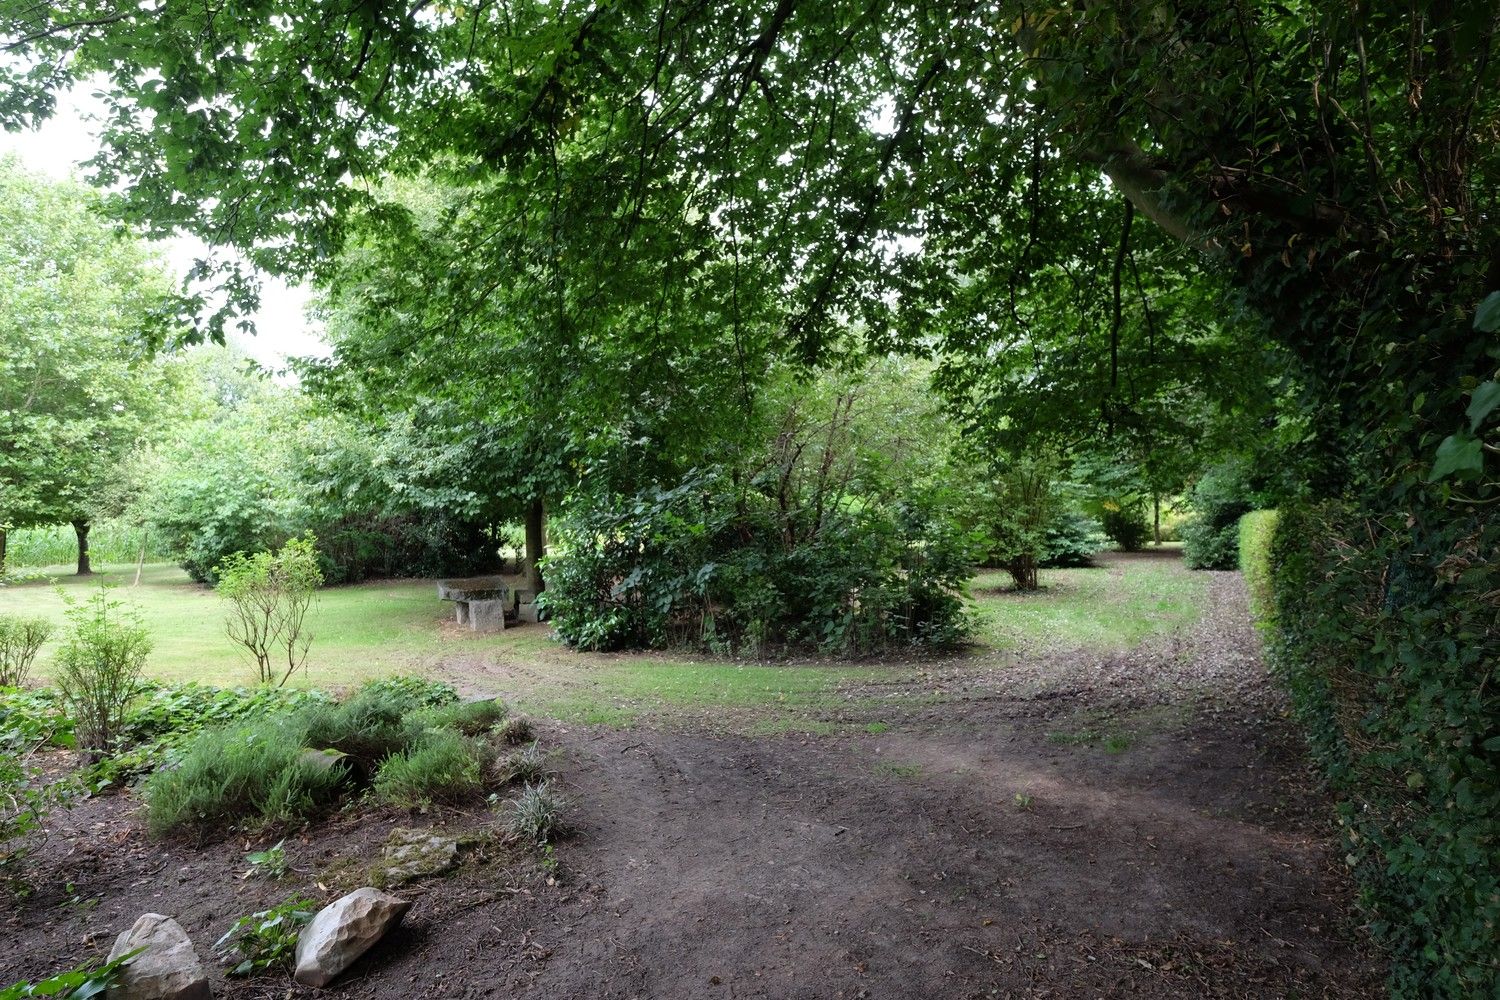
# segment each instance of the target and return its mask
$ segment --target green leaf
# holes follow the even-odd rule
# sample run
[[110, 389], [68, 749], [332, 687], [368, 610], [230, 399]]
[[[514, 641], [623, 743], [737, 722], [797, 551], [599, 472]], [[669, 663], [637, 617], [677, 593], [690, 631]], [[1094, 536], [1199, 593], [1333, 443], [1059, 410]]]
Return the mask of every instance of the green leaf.
[[1446, 437], [1438, 448], [1434, 465], [1429, 477], [1431, 483], [1450, 475], [1472, 472], [1477, 474], [1483, 470], [1483, 455], [1480, 441], [1467, 431]]
[[1492, 380], [1480, 384], [1474, 391], [1466, 413], [1470, 420], [1470, 430], [1475, 431], [1489, 414], [1500, 404], [1500, 383]]
[[1493, 332], [1500, 329], [1500, 291], [1496, 291], [1489, 294], [1480, 304], [1476, 311], [1472, 326], [1476, 331], [1485, 332]]

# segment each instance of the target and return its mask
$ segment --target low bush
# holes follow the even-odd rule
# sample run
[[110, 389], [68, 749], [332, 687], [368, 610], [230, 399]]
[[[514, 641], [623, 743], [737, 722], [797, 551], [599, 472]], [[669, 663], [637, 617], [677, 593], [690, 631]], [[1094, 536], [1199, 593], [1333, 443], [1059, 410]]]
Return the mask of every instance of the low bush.
[[497, 698], [480, 701], [433, 706], [415, 710], [409, 718], [416, 723], [429, 728], [454, 730], [468, 736], [477, 736], [491, 731], [504, 722], [508, 711], [504, 703]]
[[523, 748], [496, 761], [496, 774], [502, 782], [534, 782], [544, 777], [546, 773], [546, 755], [541, 752], [538, 742], [534, 741]]
[[392, 755], [382, 762], [374, 776], [373, 791], [378, 799], [392, 805], [411, 808], [437, 803], [454, 804], [475, 798], [482, 790], [483, 761], [486, 755], [483, 746], [472, 738], [451, 730], [438, 729], [424, 732], [408, 750]]
[[26, 682], [41, 647], [52, 634], [53, 626], [47, 619], [26, 617], [15, 615], [0, 615], [0, 687], [22, 687]]
[[144, 789], [149, 829], [155, 834], [182, 833], [201, 836], [249, 818], [268, 826], [306, 818], [331, 805], [339, 795], [343, 772], [304, 757], [299, 716], [292, 714], [200, 733], [170, 767], [157, 770], [147, 779]]
[[519, 716], [510, 716], [498, 728], [496, 733], [501, 742], [514, 746], [518, 746], [533, 741], [534, 735], [534, 727], [529, 719]]
[[56, 682], [66, 701], [68, 713], [73, 721], [77, 748], [85, 760], [93, 763], [113, 749], [124, 727], [126, 711], [141, 689], [141, 672], [152, 645], [147, 630], [136, 615], [101, 589], [86, 602], [73, 604], [66, 613], [69, 624], [57, 656]]
[[71, 969], [38, 982], [20, 981], [0, 990], [0, 1000], [22, 1000], [35, 997], [60, 997], [66, 1000], [82, 1000], [107, 994], [120, 983], [124, 967], [144, 949], [136, 949], [109, 962], [101, 963], [96, 959], [90, 959]]
[[1274, 596], [1272, 586], [1271, 548], [1277, 521], [1277, 510], [1259, 510], [1246, 513], [1240, 520], [1238, 530], [1239, 565], [1246, 583], [1252, 616], [1260, 629], [1265, 630], [1274, 627]]
[[312, 637], [306, 630], [306, 617], [324, 580], [313, 536], [288, 540], [278, 552], [233, 553], [218, 565], [216, 591], [226, 604], [225, 631], [229, 639], [248, 651], [256, 665], [258, 684], [284, 686], [293, 674], [305, 667]]
[[[398, 679], [370, 683], [340, 704], [309, 697], [298, 707], [226, 726], [200, 730], [174, 756], [169, 766], [158, 769], [144, 784], [151, 831], [201, 837], [246, 821], [264, 827], [282, 826], [311, 818], [332, 808], [364, 781], [370, 781], [377, 798], [406, 806], [458, 801], [479, 793], [491, 753], [482, 741], [465, 733], [487, 731], [505, 716], [500, 701], [457, 705], [450, 686]], [[291, 692], [261, 696], [298, 701]]]

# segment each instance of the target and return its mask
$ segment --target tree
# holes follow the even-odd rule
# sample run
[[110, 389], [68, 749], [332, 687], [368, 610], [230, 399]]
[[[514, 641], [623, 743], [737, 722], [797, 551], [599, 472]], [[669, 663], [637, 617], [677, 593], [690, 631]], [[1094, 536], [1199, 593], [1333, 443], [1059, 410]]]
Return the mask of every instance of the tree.
[[[732, 5], [514, 3], [466, 6], [252, 3], [229, 19], [192, 4], [144, 7], [119, 0], [53, 0], [9, 15], [0, 122], [17, 125], [47, 114], [54, 89], [90, 71], [109, 73], [117, 93], [98, 180], [121, 187], [120, 216], [164, 228], [186, 226], [275, 270], [321, 270], [357, 215], [380, 211], [379, 180], [443, 165], [473, 177], [515, 179], [514, 197], [485, 211], [500, 241], [604, 199], [609, 208], [564, 245], [603, 266], [595, 283], [612, 301], [641, 301], [639, 274], [655, 293], [698, 280], [695, 268], [672, 269], [682, 232], [710, 226], [767, 275], [785, 341], [811, 358], [835, 352], [851, 327], [929, 350], [937, 340], [910, 310], [957, 299], [955, 283], [974, 273], [1029, 275], [1037, 244], [1113, 246], [1103, 287], [1110, 356], [1123, 341], [1132, 249], [1149, 219], [1255, 326], [1296, 396], [1302, 432], [1282, 462], [1294, 475], [1279, 529], [1283, 565], [1308, 586], [1278, 589], [1287, 670], [1320, 752], [1343, 795], [1353, 857], [1398, 951], [1396, 984], [1465, 996], [1494, 987], [1491, 928], [1500, 917], [1500, 767], [1492, 757], [1500, 688], [1488, 683], [1500, 644], [1492, 596], [1497, 588], [1496, 365], [1492, 338], [1500, 318], [1500, 239], [1493, 225], [1500, 172], [1500, 78], [1494, 4], [1124, 3], [947, 5], [781, 0]], [[940, 340], [945, 351], [988, 359], [1000, 352], [989, 332], [1006, 301], [988, 295], [967, 305], [977, 336], [949, 317]], [[582, 328], [637, 349], [650, 346], [652, 327]], [[230, 264], [223, 280], [233, 299], [253, 301], [254, 286]], [[1046, 226], [1048, 205], [1064, 206], [1071, 228]]]
[[170, 396], [171, 372], [167, 364], [149, 362], [133, 345], [151, 329], [168, 288], [164, 275], [135, 241], [118, 233], [90, 210], [97, 199], [84, 187], [49, 182], [25, 173], [12, 159], [0, 160], [0, 567], [3, 563], [4, 530], [20, 526], [72, 522], [78, 536], [78, 574], [89, 574], [88, 526], [128, 453], [150, 433], [151, 424]]

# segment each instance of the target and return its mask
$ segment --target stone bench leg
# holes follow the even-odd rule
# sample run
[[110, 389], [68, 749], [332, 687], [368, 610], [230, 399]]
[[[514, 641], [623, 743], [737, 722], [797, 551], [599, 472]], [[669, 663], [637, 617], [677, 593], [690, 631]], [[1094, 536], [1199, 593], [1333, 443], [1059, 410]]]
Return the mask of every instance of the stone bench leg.
[[456, 609], [456, 621], [458, 625], [468, 625], [470, 622], [470, 612], [469, 603], [465, 601], [455, 601]]
[[505, 627], [505, 600], [497, 600], [468, 601], [470, 628], [477, 632], [490, 632], [503, 631]]

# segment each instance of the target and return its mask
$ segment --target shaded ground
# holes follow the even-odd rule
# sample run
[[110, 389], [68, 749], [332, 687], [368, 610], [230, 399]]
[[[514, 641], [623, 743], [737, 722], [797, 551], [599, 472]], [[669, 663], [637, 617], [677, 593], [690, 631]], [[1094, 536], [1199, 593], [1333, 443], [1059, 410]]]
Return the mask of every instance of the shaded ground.
[[[666, 697], [660, 711], [636, 706], [629, 728], [558, 721], [543, 726], [543, 741], [564, 751], [558, 762], [578, 831], [557, 849], [563, 866], [554, 882], [517, 849], [491, 844], [455, 878], [420, 887], [406, 930], [329, 991], [353, 997], [978, 997], [1379, 996], [1381, 973], [1349, 917], [1351, 897], [1321, 799], [1260, 663], [1237, 574], [1196, 574], [1207, 583], [1195, 623], [1126, 651], [1023, 648], [857, 674], [835, 694], [807, 694], [788, 732], [774, 732], [778, 709], [736, 698], [702, 712]], [[0, 982], [73, 964], [147, 909], [176, 914], [204, 953], [235, 917], [301, 888], [322, 899], [353, 883], [389, 827], [409, 817], [345, 818], [287, 843], [291, 862], [304, 871], [280, 886], [242, 878], [244, 842], [197, 850], [147, 841], [119, 796], [63, 814], [34, 880], [38, 890], [11, 912], [0, 952]], [[463, 657], [461, 679], [477, 692], [506, 693], [544, 682], [587, 693], [594, 678], [524, 678], [514, 664]], [[250, 984], [215, 984], [220, 995], [277, 996], [306, 993], [275, 977]], [[1118, 560], [1100, 574], [1128, 579], [1134, 564]], [[435, 817], [472, 828], [486, 815]]]

